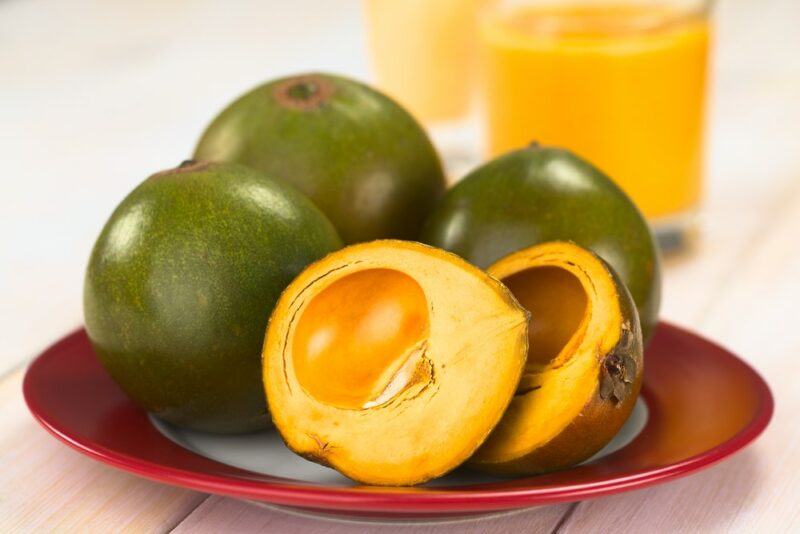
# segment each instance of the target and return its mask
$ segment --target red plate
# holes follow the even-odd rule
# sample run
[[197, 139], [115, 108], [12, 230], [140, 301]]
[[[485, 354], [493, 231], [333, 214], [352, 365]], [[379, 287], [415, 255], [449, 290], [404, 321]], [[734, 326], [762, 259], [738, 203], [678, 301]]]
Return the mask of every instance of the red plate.
[[[457, 475], [443, 486], [408, 488], [377, 488], [344, 484], [323, 478], [321, 483], [239, 468], [201, 455], [168, 438], [152, 424], [147, 414], [132, 404], [98, 364], [83, 330], [70, 334], [41, 354], [30, 366], [24, 380], [24, 396], [33, 415], [51, 434], [80, 452], [104, 463], [157, 481], [198, 490], [323, 512], [412, 517], [474, 513], [585, 499], [640, 488], [694, 473], [727, 457], [746, 446], [766, 428], [773, 411], [773, 398], [764, 380], [743, 361], [717, 345], [677, 327], [662, 322], [646, 354], [643, 397], [648, 409], [647, 421], [635, 439], [615, 452], [568, 470], [542, 476], [464, 484]], [[272, 435], [260, 445], [263, 449], [283, 447]], [[216, 438], [212, 440], [239, 440], [235, 448], [262, 438]]]

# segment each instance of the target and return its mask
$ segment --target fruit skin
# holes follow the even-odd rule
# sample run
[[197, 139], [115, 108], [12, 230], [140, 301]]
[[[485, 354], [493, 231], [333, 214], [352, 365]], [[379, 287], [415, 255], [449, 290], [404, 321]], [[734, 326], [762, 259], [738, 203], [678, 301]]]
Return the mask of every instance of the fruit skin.
[[566, 150], [533, 145], [501, 156], [476, 169], [457, 184], [446, 194], [427, 222], [422, 237], [423, 242], [452, 251], [483, 269], [508, 254], [530, 246], [550, 241], [571, 241], [596, 253], [611, 265], [629, 290], [637, 306], [645, 341], [649, 339], [657, 323], [660, 300], [660, 263], [657, 245], [643, 216], [623, 191], [595, 167]]
[[228, 164], [191, 163], [151, 176], [130, 193], [114, 211], [95, 244], [86, 273], [84, 291], [86, 329], [97, 356], [114, 379], [137, 404], [172, 424], [211, 432], [240, 432], [261, 429], [269, 424], [260, 373], [260, 351], [269, 315], [282, 290], [305, 266], [342, 245], [331, 223], [310, 201], [294, 189], [243, 166]]
[[[615, 310], [619, 317], [604, 317], [601, 321], [607, 328], [606, 334], [599, 337], [586, 331], [580, 333], [576, 353], [589, 349], [585, 356], [596, 362], [595, 373], [583, 374], [588, 382], [579, 379], [569, 380], [562, 370], [568, 372], [582, 362], [570, 361], [548, 371], [569, 384], [559, 392], [573, 398], [588, 392], [584, 397], [586, 401], [576, 416], [556, 436], [527, 454], [511, 459], [500, 460], [486, 450], [498, 436], [493, 434], [470, 460], [469, 465], [474, 469], [496, 475], [514, 476], [540, 474], [570, 467], [588, 459], [614, 438], [632, 412], [641, 389], [644, 365], [642, 332], [636, 308], [630, 294], [617, 274], [605, 261], [589, 252], [582, 252], [572, 243], [555, 242], [543, 244], [506, 257], [489, 267], [488, 274], [503, 279], [518, 269], [511, 264], [516, 259], [527, 255], [562, 255], [561, 264], [574, 265], [584, 274], [595, 273], [586, 286], [595, 292], [593, 299], [602, 298], [603, 287], [611, 285], [614, 303], [592, 308], [610, 308]], [[519, 397], [515, 396], [495, 432], [504, 431], [507, 437], [515, 438], [526, 425], [524, 415], [518, 408]], [[546, 395], [555, 381], [551, 379], [550, 385], [542, 381], [542, 388], [527, 395]], [[510, 419], [515, 426], [504, 428]]]
[[346, 244], [382, 238], [416, 239], [426, 218], [445, 189], [445, 179], [437, 153], [423, 130], [410, 114], [389, 98], [366, 85], [338, 76], [314, 73], [279, 79], [257, 87], [231, 104], [217, 116], [202, 135], [195, 152], [195, 158], [201, 160], [230, 161], [245, 164], [291, 184], [307, 195], [331, 219]]

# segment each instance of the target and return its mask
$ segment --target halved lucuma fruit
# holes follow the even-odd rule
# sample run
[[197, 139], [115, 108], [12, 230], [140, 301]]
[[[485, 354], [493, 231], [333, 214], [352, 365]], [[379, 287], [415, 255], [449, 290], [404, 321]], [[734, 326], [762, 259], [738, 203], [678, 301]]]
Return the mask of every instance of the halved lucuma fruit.
[[528, 316], [504, 285], [453, 254], [418, 243], [385, 240], [351, 246], [331, 254], [310, 266], [286, 289], [274, 311], [268, 327], [263, 356], [264, 381], [272, 418], [288, 447], [308, 459], [329, 466], [356, 481], [377, 485], [414, 485], [449, 472], [472, 455], [501, 418], [518, 385], [527, 356]]
[[576, 464], [592, 456], [613, 438], [631, 413], [641, 385], [643, 364], [641, 330], [635, 306], [627, 290], [607, 264], [592, 253], [568, 242], [552, 242], [525, 249], [502, 259], [487, 269], [490, 274], [504, 283], [531, 315], [527, 364], [517, 391], [502, 420], [470, 461], [471, 466], [493, 474], [526, 475], [556, 470]]

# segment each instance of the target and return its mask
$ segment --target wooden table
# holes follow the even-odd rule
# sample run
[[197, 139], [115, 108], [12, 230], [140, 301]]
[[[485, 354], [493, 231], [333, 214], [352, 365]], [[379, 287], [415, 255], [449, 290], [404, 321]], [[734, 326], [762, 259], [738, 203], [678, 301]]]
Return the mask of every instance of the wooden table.
[[693, 328], [740, 353], [766, 376], [776, 395], [777, 409], [771, 428], [752, 447], [728, 461], [689, 478], [640, 491], [584, 502], [529, 510], [499, 517], [444, 526], [370, 527], [304, 518], [234, 500], [156, 484], [93, 462], [51, 439], [30, 417], [19, 394], [24, 365], [41, 348], [81, 322], [81, 276], [93, 240], [112, 207], [140, 180], [158, 168], [172, 167], [189, 153], [200, 130], [216, 109], [244, 89], [277, 74], [320, 68], [367, 77], [358, 1], [163, 2], [0, 2], [0, 133], [2, 249], [0, 260], [0, 340], [0, 532], [29, 531], [151, 532], [290, 531], [327, 532], [398, 530], [489, 532], [730, 532], [800, 531], [800, 394], [800, 208], [800, 3], [793, 0], [722, 0], [718, 6], [718, 47], [710, 139], [709, 183], [697, 246], [688, 254], [667, 260], [663, 316]]

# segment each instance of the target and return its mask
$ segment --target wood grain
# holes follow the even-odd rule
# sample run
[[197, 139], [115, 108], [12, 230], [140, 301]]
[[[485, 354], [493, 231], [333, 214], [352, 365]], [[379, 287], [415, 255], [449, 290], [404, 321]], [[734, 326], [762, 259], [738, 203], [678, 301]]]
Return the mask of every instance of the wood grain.
[[0, 419], [2, 426], [0, 433], [0, 532], [162, 532], [178, 523], [205, 499], [204, 495], [151, 482], [112, 469], [72, 451], [47, 434], [30, 416], [21, 395], [22, 369], [7, 377], [0, 384]]

